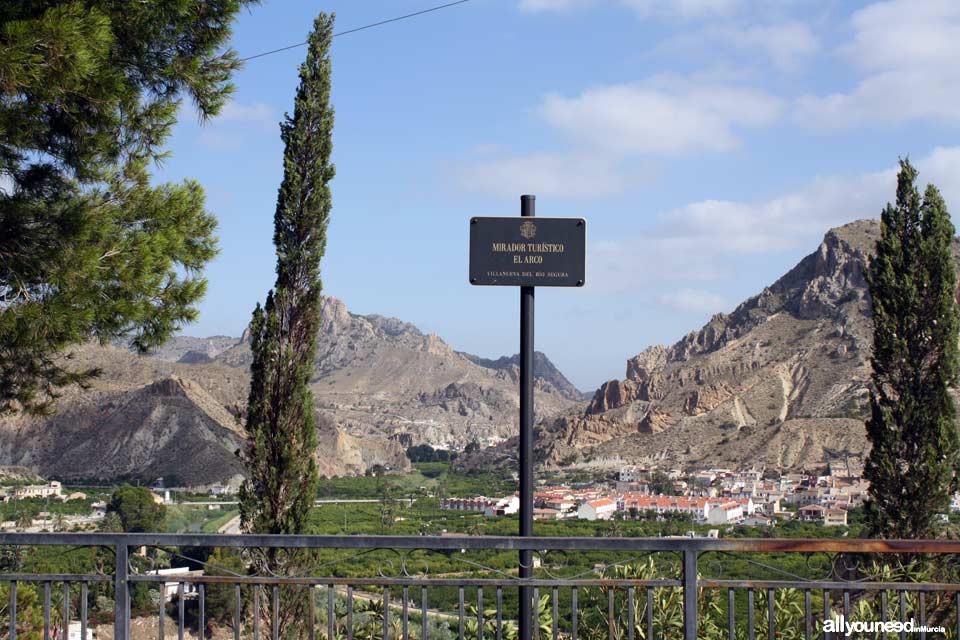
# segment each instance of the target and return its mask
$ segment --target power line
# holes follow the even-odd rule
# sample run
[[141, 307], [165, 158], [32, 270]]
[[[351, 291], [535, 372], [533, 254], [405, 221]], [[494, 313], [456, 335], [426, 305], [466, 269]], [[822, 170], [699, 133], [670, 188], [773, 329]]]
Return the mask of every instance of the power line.
[[[456, 1], [408, 14], [384, 20], [334, 34], [333, 37], [345, 35], [410, 18], [428, 13], [437, 11], [471, 1], [469, 0], [458, 0]], [[305, 41], [300, 43], [290, 45], [273, 50], [264, 52], [240, 59], [241, 62], [263, 57], [295, 48], [309, 44]]]

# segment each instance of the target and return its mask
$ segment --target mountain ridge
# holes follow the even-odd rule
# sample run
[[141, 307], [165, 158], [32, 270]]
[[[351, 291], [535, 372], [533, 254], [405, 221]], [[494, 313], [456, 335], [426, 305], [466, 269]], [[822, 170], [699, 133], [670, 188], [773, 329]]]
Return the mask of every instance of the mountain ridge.
[[[709, 466], [745, 467], [764, 466], [784, 471], [810, 467], [837, 457], [865, 457], [869, 449], [863, 420], [866, 416], [872, 345], [871, 306], [864, 274], [880, 231], [878, 220], [859, 220], [827, 231], [818, 247], [777, 280], [726, 314], [721, 313], [669, 345], [651, 345], [626, 361], [625, 378], [606, 381], [594, 393], [586, 409], [570, 411], [539, 427], [535, 440], [538, 459], [548, 467], [612, 469], [622, 465], [694, 468]], [[462, 466], [512, 463], [515, 454], [507, 444], [483, 453], [485, 460], [460, 460]], [[960, 242], [954, 240], [954, 259], [960, 258]]]
[[[66, 388], [55, 415], [45, 419], [19, 416], [0, 418], [0, 464], [20, 464], [44, 475], [72, 479], [137, 479], [150, 482], [161, 476], [192, 486], [220, 482], [239, 483], [244, 470], [235, 452], [243, 447], [245, 435], [239, 426], [248, 391], [251, 354], [247, 335], [236, 338], [216, 336], [210, 338], [180, 337], [149, 356], [140, 356], [124, 348], [86, 344], [72, 350], [72, 363], [102, 368], [103, 372], [88, 391]], [[516, 432], [518, 405], [515, 370], [484, 368], [454, 350], [438, 336], [421, 332], [412, 324], [386, 316], [352, 314], [340, 299], [322, 298], [316, 372], [310, 383], [318, 421], [318, 465], [325, 475], [362, 474], [374, 466], [397, 471], [409, 470], [406, 447], [424, 443], [458, 450], [475, 440], [492, 445]], [[547, 379], [536, 379], [539, 418], [551, 417], [575, 405]]]

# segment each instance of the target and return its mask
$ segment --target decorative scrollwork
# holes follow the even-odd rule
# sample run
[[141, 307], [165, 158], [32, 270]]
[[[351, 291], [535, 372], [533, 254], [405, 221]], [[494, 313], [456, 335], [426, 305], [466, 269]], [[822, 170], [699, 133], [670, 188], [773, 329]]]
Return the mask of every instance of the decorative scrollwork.
[[805, 565], [810, 575], [820, 575], [829, 576], [832, 571], [834, 560], [833, 555], [825, 552], [811, 552], [804, 554]]
[[726, 551], [716, 552], [732, 558], [736, 557], [750, 565], [770, 572], [778, 576], [786, 577], [799, 582], [805, 582], [810, 581], [813, 579], [799, 575], [781, 568], [758, 561], [748, 557], [739, 556]]
[[635, 555], [626, 559], [603, 563], [598, 567], [594, 567], [576, 574], [567, 576], [554, 574], [545, 563], [541, 565], [541, 571], [548, 577], [552, 579], [578, 579], [586, 576], [599, 574], [604, 575], [608, 571], [613, 570], [616, 572], [618, 569], [624, 572], [631, 566], [638, 566], [644, 560], [652, 556], [657, 552], [650, 551]]
[[698, 568], [701, 578], [708, 579], [720, 579], [724, 578], [726, 565], [720, 555], [712, 552], [701, 554], [698, 559]]
[[[415, 556], [415, 550], [411, 550], [401, 555], [401, 569], [404, 577], [426, 576], [430, 574], [430, 566], [428, 561], [424, 558], [419, 556]], [[419, 562], [422, 570], [411, 573], [410, 568], [415, 565]]]

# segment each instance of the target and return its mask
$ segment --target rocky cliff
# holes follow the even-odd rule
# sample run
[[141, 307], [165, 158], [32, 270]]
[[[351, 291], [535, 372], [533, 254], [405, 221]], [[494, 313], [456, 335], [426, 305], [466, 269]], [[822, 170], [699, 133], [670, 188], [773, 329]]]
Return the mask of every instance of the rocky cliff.
[[540, 432], [538, 453], [548, 464], [616, 466], [628, 463], [667, 466], [767, 466], [783, 469], [804, 467], [841, 455], [864, 456], [868, 448], [863, 421], [866, 414], [872, 338], [869, 297], [863, 274], [879, 233], [879, 222], [865, 219], [828, 231], [819, 247], [785, 275], [728, 314], [717, 314], [699, 330], [689, 333], [671, 346], [652, 346], [627, 361], [625, 378], [607, 382], [596, 391], [585, 412], [563, 415]]
[[[540, 384], [545, 389], [551, 386], [562, 396], [567, 399], [576, 402], [587, 399], [589, 396], [578, 390], [542, 352], [534, 351], [534, 368], [535, 384]], [[477, 364], [490, 369], [508, 371], [511, 380], [519, 380], [519, 354], [501, 357], [495, 360], [460, 352], [461, 354]]]

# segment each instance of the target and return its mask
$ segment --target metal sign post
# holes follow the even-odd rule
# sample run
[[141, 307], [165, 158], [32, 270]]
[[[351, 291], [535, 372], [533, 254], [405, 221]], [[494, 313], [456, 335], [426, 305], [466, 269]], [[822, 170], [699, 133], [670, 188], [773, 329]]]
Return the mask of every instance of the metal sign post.
[[[531, 286], [520, 286], [520, 339], [519, 370], [520, 386], [519, 483], [520, 498], [519, 513], [519, 536], [524, 537], [533, 536], [533, 506], [534, 502], [533, 457], [534, 389], [534, 318], [535, 288]], [[532, 640], [532, 618], [535, 608], [532, 602], [532, 588], [520, 587], [519, 640]], [[533, 577], [532, 550], [520, 550], [519, 555], [519, 575], [520, 579]], [[535, 217], [535, 195], [522, 195], [521, 200], [521, 217]]]
[[[533, 472], [534, 376], [534, 307], [536, 286], [583, 286], [585, 282], [586, 242], [586, 221], [580, 218], [540, 218], [535, 223], [535, 195], [521, 195], [521, 218], [472, 218], [470, 228], [470, 282], [475, 285], [520, 286], [520, 346], [519, 365], [520, 387], [519, 486], [519, 535], [526, 538], [533, 535], [534, 478]], [[520, 586], [519, 640], [531, 640], [536, 607], [531, 586]], [[533, 578], [533, 555], [531, 550], [520, 550], [519, 555], [519, 578]]]

